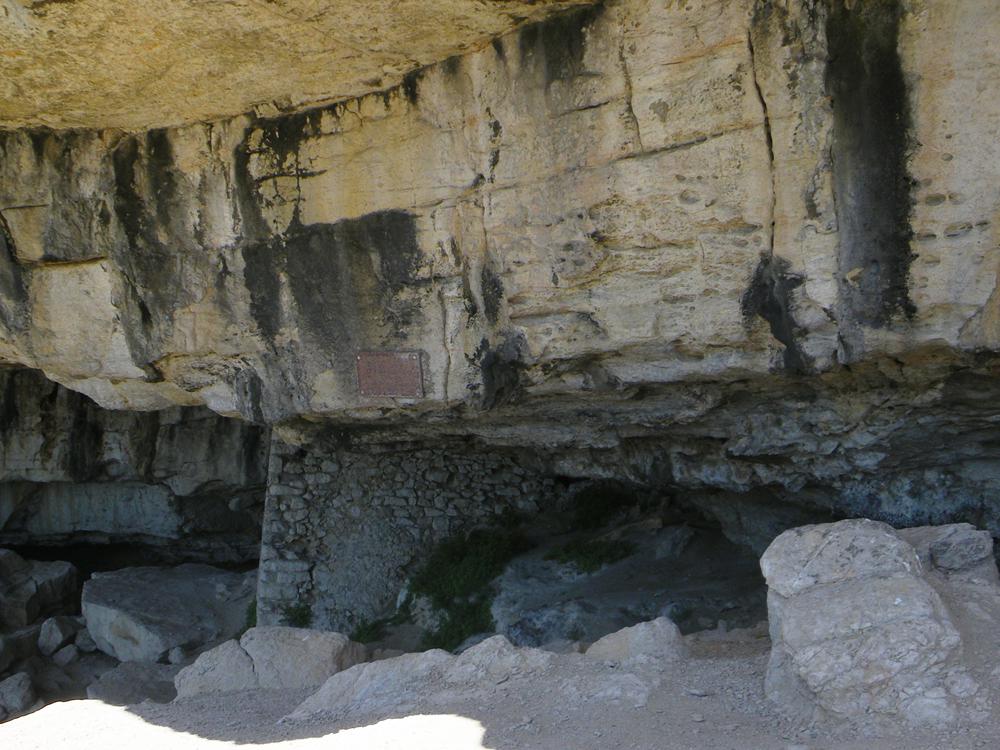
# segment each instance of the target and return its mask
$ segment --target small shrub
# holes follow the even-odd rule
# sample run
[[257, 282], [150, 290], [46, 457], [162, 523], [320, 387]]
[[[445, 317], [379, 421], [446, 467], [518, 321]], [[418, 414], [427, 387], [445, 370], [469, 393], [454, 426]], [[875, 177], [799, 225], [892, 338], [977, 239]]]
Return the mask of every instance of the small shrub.
[[446, 616], [440, 627], [423, 638], [422, 645], [425, 649], [437, 648], [452, 651], [469, 637], [480, 633], [494, 631], [495, 625], [491, 611], [492, 593], [478, 595], [469, 601], [454, 603], [447, 609]]
[[350, 636], [351, 640], [361, 643], [368, 644], [380, 640], [385, 636], [386, 628], [388, 623], [386, 619], [369, 621], [363, 621], [356, 626]]
[[295, 605], [285, 605], [282, 609], [282, 613], [285, 624], [292, 627], [307, 628], [312, 624], [313, 616], [310, 606], [306, 604], [297, 604]]
[[246, 612], [244, 632], [252, 628], [256, 627], [257, 621], [257, 603], [255, 598], [248, 604]]
[[545, 559], [572, 565], [580, 572], [585, 573], [595, 572], [605, 565], [618, 561], [632, 554], [635, 550], [635, 545], [626, 541], [617, 540], [613, 541], [597, 540], [578, 540], [553, 550], [546, 554]]
[[411, 609], [412, 598], [408, 595], [392, 616], [369, 621], [365, 620], [357, 625], [350, 636], [352, 640], [362, 643], [370, 643], [381, 640], [385, 637], [388, 627], [400, 625], [411, 620], [412, 616]]
[[443, 622], [438, 629], [426, 635], [423, 642], [424, 648], [442, 648], [451, 651], [472, 635], [493, 630], [495, 625], [490, 611], [494, 595], [490, 588], [491, 583], [513, 557], [532, 548], [528, 539], [516, 529], [517, 519], [511, 515], [500, 527], [487, 530], [476, 530], [463, 537], [457, 537], [441, 543], [432, 552], [425, 564], [411, 580], [411, 591], [415, 594], [427, 596], [433, 605], [444, 612]]

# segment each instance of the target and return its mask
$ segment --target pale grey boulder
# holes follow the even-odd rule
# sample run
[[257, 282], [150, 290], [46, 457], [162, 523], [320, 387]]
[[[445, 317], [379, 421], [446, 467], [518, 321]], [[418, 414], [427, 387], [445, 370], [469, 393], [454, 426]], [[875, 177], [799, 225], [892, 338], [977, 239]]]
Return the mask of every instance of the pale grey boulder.
[[261, 688], [301, 688], [318, 686], [332, 675], [364, 661], [368, 655], [366, 647], [339, 633], [289, 627], [276, 626], [251, 628], [240, 638], [240, 644], [253, 661], [254, 669]]
[[865, 519], [855, 519], [832, 524], [824, 524], [800, 527], [784, 532], [770, 545], [761, 558], [761, 568], [770, 589], [786, 597], [792, 596], [815, 586], [838, 582], [890, 576], [895, 574], [910, 575], [918, 574], [919, 564], [915, 550], [886, 524]]
[[632, 666], [644, 664], [653, 666], [664, 665], [679, 661], [687, 656], [688, 651], [678, 627], [668, 618], [661, 617], [654, 620], [637, 624], [604, 636], [589, 647], [585, 653], [588, 658], [616, 662]]
[[253, 662], [237, 640], [230, 640], [202, 653], [191, 665], [179, 670], [174, 679], [174, 685], [178, 698], [186, 698], [205, 693], [218, 693], [233, 692], [257, 688], [259, 684], [254, 669]]
[[236, 573], [205, 565], [187, 564], [174, 567], [141, 567], [96, 574], [83, 588], [82, 607], [90, 634], [100, 650], [122, 661], [155, 662], [165, 660], [170, 651], [176, 647], [193, 648], [237, 635], [245, 626], [247, 608], [255, 596], [256, 572]]
[[440, 681], [446, 668], [453, 664], [456, 658], [444, 651], [436, 649], [419, 653], [410, 653], [394, 658], [361, 664], [332, 676], [318, 690], [299, 705], [287, 718], [291, 722], [319, 720], [337, 720], [358, 713], [370, 713], [405, 711], [412, 709], [427, 686]]
[[978, 529], [967, 523], [917, 527], [899, 530], [897, 534], [913, 546], [925, 569], [938, 571], [950, 576], [976, 577], [995, 582], [999, 580], [993, 551], [994, 543], [990, 532]]
[[201, 654], [195, 662], [179, 672], [175, 681], [178, 696], [183, 697], [212, 692], [230, 692], [257, 688], [272, 689], [297, 689], [318, 687], [331, 676], [364, 661], [368, 655], [366, 647], [338, 633], [280, 626], [250, 628], [239, 641], [231, 640]]
[[[927, 580], [925, 566], [906, 536], [936, 538], [934, 534], [897, 532], [888, 525], [863, 519], [791, 529], [775, 539], [762, 558], [761, 566], [769, 586], [768, 604], [772, 649], [765, 685], [766, 694], [786, 714], [807, 719], [840, 718], [864, 724], [905, 722], [938, 725], [949, 724], [960, 718], [981, 718], [982, 695], [963, 658], [961, 634], [941, 596]], [[966, 540], [978, 548], [982, 542], [973, 534]]]

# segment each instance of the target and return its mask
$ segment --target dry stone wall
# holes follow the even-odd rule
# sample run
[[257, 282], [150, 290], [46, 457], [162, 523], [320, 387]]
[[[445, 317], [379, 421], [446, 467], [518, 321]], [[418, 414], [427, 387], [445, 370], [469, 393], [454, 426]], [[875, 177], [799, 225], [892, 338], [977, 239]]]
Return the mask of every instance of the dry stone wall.
[[552, 505], [560, 495], [557, 483], [531, 469], [514, 455], [457, 444], [405, 445], [353, 448], [336, 446], [321, 439], [307, 448], [297, 448], [275, 440], [272, 445], [258, 587], [258, 623], [283, 624], [295, 607], [310, 611], [313, 626], [349, 632], [354, 626], [382, 615], [394, 602], [407, 577], [437, 542], [472, 528], [496, 526], [507, 513], [531, 514]]

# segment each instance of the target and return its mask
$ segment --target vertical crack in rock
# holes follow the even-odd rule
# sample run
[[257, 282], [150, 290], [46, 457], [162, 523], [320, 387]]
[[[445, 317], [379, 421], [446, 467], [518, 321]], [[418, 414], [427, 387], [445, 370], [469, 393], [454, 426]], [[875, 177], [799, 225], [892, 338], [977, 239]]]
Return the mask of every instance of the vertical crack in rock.
[[763, 255], [757, 267], [750, 285], [742, 299], [742, 309], [745, 320], [749, 322], [756, 315], [768, 322], [773, 337], [784, 345], [784, 366], [789, 371], [800, 375], [813, 371], [813, 360], [801, 349], [797, 336], [801, 329], [792, 315], [792, 292], [804, 282], [804, 277], [790, 272], [790, 263], [781, 257]]
[[829, 57], [825, 84], [833, 102], [833, 142], [834, 188], [840, 237], [838, 256], [841, 318], [863, 325], [885, 328], [899, 314], [911, 319], [916, 311], [909, 293], [908, 280], [913, 254], [911, 248], [912, 180], [906, 168], [912, 124], [905, 78], [897, 45], [902, 9], [899, 0], [870, 0], [859, 4], [833, 0], [826, 27]]
[[634, 108], [633, 84], [625, 52], [625, 40], [626, 36], [623, 28], [621, 31], [621, 39], [618, 48], [618, 54], [626, 89], [625, 92], [625, 103], [635, 131], [636, 144], [640, 153], [644, 151], [640, 126]]
[[753, 84], [762, 112], [764, 133], [768, 154], [768, 162], [771, 192], [769, 209], [768, 248], [768, 255], [773, 256], [775, 245], [777, 191], [775, 167], [775, 156], [773, 135], [767, 102], [759, 81], [757, 71], [757, 63], [753, 39], [754, 28], [747, 31], [747, 44], [750, 61]]
[[443, 377], [443, 399], [446, 404], [449, 399], [450, 376], [452, 363], [451, 351], [449, 345], [448, 332], [449, 322], [448, 307], [444, 288], [443, 284], [438, 286], [438, 297], [441, 308], [442, 324], [442, 348], [446, 359]]

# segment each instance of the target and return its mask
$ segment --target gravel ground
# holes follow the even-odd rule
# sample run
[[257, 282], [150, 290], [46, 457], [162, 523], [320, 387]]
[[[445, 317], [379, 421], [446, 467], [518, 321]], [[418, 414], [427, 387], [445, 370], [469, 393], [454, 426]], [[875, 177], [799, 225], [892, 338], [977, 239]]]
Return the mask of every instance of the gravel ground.
[[[661, 673], [644, 706], [638, 707], [629, 700], [581, 701], [580, 696], [600, 686], [601, 671], [575, 669], [573, 660], [561, 661], [548, 671], [466, 691], [432, 686], [428, 694], [414, 696], [408, 707], [394, 711], [380, 710], [366, 716], [353, 715], [348, 723], [317, 720], [302, 722], [281, 721], [309, 692], [255, 691], [120, 708], [93, 701], [62, 702], [0, 726], [0, 749], [23, 750], [66, 748], [84, 750], [220, 748], [231, 745], [332, 750], [478, 750], [489, 748], [497, 750], [638, 748], [738, 750], [925, 750], [1000, 747], [1000, 726], [996, 720], [944, 733], [861, 734], [851, 730], [792, 724], [781, 719], [764, 697], [762, 686], [769, 644], [760, 629], [735, 635], [707, 633], [687, 637], [692, 656]], [[621, 668], [608, 663], [606, 678]]]

